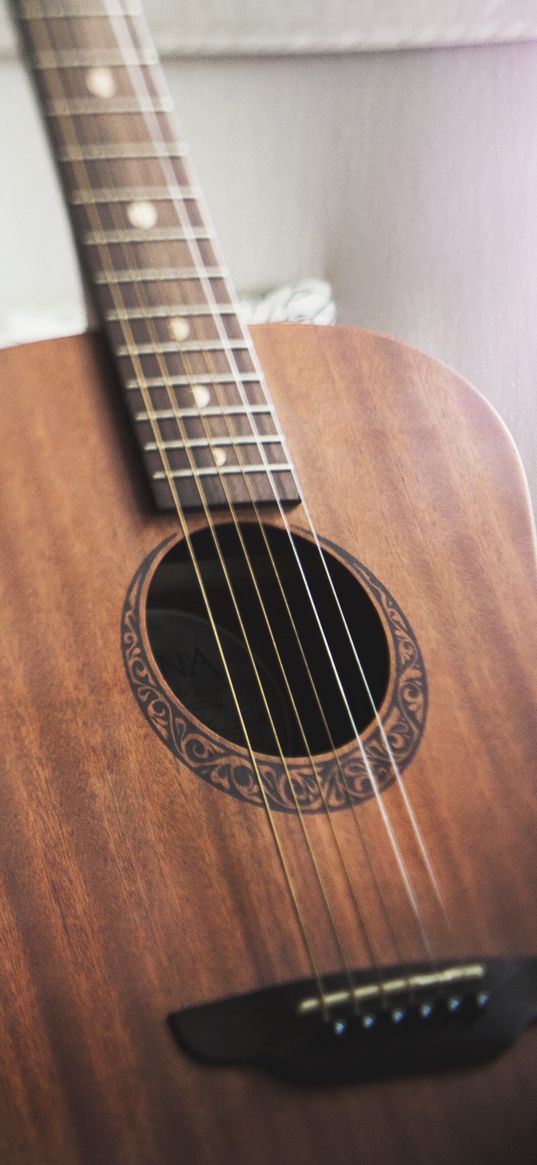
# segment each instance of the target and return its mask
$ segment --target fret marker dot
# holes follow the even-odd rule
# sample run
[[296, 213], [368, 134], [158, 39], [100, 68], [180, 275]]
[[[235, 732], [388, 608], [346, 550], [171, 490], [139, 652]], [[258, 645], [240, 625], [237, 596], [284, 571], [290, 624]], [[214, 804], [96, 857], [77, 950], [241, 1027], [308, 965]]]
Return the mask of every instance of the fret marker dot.
[[180, 317], [175, 317], [170, 319], [169, 324], [169, 329], [173, 338], [179, 342], [186, 340], [190, 334], [190, 325], [187, 320]]
[[227, 455], [225, 450], [219, 447], [213, 449], [213, 454], [215, 463], [218, 468], [224, 465], [227, 459]]
[[109, 98], [115, 94], [116, 90], [116, 84], [115, 79], [112, 73], [109, 69], [101, 67], [95, 67], [88, 70], [85, 77], [87, 90], [96, 97]]
[[209, 389], [203, 385], [194, 385], [192, 388], [192, 393], [196, 406], [200, 409], [207, 407], [210, 402], [211, 396]]
[[139, 229], [146, 230], [151, 229], [155, 224], [157, 220], [157, 210], [152, 202], [142, 201], [130, 203], [127, 209], [127, 216], [132, 226]]

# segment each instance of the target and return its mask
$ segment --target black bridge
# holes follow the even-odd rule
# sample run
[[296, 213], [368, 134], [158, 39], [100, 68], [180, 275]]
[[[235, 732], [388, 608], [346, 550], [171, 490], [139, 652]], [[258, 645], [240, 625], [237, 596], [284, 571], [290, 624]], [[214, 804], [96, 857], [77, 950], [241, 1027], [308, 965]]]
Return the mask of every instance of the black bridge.
[[314, 980], [306, 979], [174, 1012], [169, 1018], [172, 1030], [182, 1049], [204, 1062], [260, 1065], [284, 1077], [305, 1083], [342, 1082], [441, 1070], [492, 1059], [511, 1045], [527, 1026], [537, 1019], [537, 957], [512, 959], [469, 959], [464, 961], [409, 965], [323, 976], [321, 992]]

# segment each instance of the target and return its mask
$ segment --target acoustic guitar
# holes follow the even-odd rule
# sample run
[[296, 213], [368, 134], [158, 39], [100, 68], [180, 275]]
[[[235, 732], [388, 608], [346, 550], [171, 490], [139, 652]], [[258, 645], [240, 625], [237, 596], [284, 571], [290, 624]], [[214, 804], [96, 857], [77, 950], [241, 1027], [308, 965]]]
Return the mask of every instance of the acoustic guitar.
[[522, 468], [509, 436], [487, 403], [453, 372], [397, 341], [354, 328], [272, 325], [246, 330], [197, 186], [138, 0], [19, 0], [15, 7], [87, 274], [102, 322], [102, 332], [17, 348], [1, 353], [2, 765], [0, 836], [0, 993], [2, 1012], [0, 1159], [3, 1165], [455, 1165], [534, 1161], [537, 1144], [534, 1019], [537, 1012], [536, 703], [537, 613], [534, 533]]

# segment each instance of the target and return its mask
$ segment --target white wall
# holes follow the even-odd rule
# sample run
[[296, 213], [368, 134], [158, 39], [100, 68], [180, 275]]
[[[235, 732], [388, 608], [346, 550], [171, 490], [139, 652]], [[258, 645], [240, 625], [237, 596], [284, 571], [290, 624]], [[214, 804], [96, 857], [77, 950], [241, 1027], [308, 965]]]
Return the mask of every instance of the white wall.
[[[240, 55], [254, 53], [303, 53], [486, 43], [533, 39], [537, 34], [537, 11], [533, 0], [444, 0], [329, 0], [244, 0], [145, 0], [144, 7], [161, 53], [170, 56]], [[13, 52], [14, 40], [6, 0], [0, 0], [0, 54]], [[84, 0], [62, 0], [73, 12], [84, 5]]]
[[[386, 53], [166, 60], [168, 76], [236, 283], [244, 293], [313, 274], [332, 280], [341, 320], [361, 323], [405, 338], [461, 370], [495, 403], [513, 431], [525, 459], [537, 499], [537, 347], [534, 336], [537, 313], [537, 42], [508, 45]], [[16, 62], [0, 63], [0, 321], [30, 308], [66, 314], [81, 292], [61, 203], [26, 79]]]

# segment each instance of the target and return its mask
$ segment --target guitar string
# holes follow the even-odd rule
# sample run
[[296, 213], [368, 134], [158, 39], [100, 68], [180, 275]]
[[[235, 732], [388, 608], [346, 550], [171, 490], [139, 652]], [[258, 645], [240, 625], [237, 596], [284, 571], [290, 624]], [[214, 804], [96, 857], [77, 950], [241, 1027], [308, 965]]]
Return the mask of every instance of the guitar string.
[[[311, 848], [311, 846], [310, 845], [311, 854], [313, 862], [315, 862], [315, 855], [313, 855]], [[333, 914], [330, 910], [330, 915], [332, 924], [334, 926], [333, 918]], [[335, 938], [337, 938], [337, 931], [334, 930]], [[297, 802], [297, 810], [299, 813], [299, 806]], [[242, 636], [245, 637], [245, 641], [246, 639], [246, 632], [245, 635]], [[222, 562], [222, 566], [225, 566], [224, 562], [223, 564]], [[331, 909], [330, 908], [326, 908], [329, 910]], [[156, 335], [155, 338], [156, 339], [157, 339]], [[175, 402], [171, 402], [169, 403], [173, 403]], [[209, 517], [209, 515], [206, 516]], [[252, 661], [253, 663], [255, 662], [253, 661]], [[282, 759], [283, 761], [283, 756]], [[317, 872], [318, 874], [318, 869]], [[259, 678], [258, 676], [257, 678]], [[292, 789], [292, 786], [291, 787]], [[317, 867], [316, 868], [317, 870]], [[320, 878], [319, 879], [320, 881]], [[327, 906], [327, 903], [326, 904]], [[340, 947], [340, 944], [339, 945]]]
[[[405, 809], [410, 820], [427, 873], [435, 891], [435, 895], [442, 909], [445, 921], [449, 924], [445, 904], [421, 833], [380, 715], [376, 705], [353, 639], [331, 576], [307, 505], [301, 489], [301, 500], [308, 525], [333, 596], [348, 640], [352, 651], [387, 754], [389, 765], [392, 769], [404, 801]], [[346, 709], [355, 738], [360, 747], [369, 778], [373, 787], [393, 849], [396, 842], [380, 798], [378, 783], [362, 747], [362, 743], [327, 640], [319, 616], [313, 596], [295, 545], [284, 508], [281, 503], [264, 447], [259, 442], [258, 449], [271, 484], [272, 491], [294, 554], [328, 657]], [[243, 386], [240, 369], [231, 355], [230, 362], [235, 364], [235, 381], [244, 403]], [[213, 301], [213, 319], [221, 326], [221, 320], [218, 320], [218, 302], [214, 300], [213, 291], [208, 281], [206, 290]], [[400, 871], [410, 896], [412, 895], [411, 884], [399, 860]], [[142, 11], [138, 19], [149, 41], [150, 34]], [[179, 221], [183, 210], [180, 201], [174, 197], [170, 197], [176, 208]], [[135, 47], [131, 37], [128, 22], [124, 17], [118, 17], [122, 22], [131, 40], [131, 48]], [[158, 119], [153, 115], [152, 120], [162, 141], [164, 140]], [[158, 161], [165, 176], [167, 158], [160, 156]], [[282, 434], [282, 441], [289, 463], [290, 459], [285, 443], [285, 438]], [[205, 221], [210, 221], [204, 204], [203, 209]], [[144, 111], [144, 120], [148, 123], [151, 115]], [[289, 618], [293, 625], [292, 612], [288, 609]], [[227, 334], [221, 329], [222, 338], [227, 338]], [[168, 174], [166, 181], [167, 186], [171, 187]], [[142, 70], [138, 69], [140, 76], [144, 81]], [[111, 17], [111, 25], [115, 26], [115, 20]], [[240, 317], [240, 308], [236, 305], [237, 313]], [[262, 524], [257, 513], [258, 523], [262, 528]], [[256, 435], [252, 424], [252, 435]], [[414, 902], [419, 913], [416, 898]], [[194, 240], [194, 250], [198, 249]], [[240, 463], [240, 454], [236, 456]], [[258, 369], [260, 377], [262, 371]]]
[[[174, 401], [170, 400], [171, 408], [172, 406], [172, 411], [176, 411], [174, 409]], [[165, 373], [165, 368], [163, 368], [163, 372]], [[162, 378], [165, 379], [165, 377]], [[155, 338], [156, 340], [156, 337]], [[416, 902], [416, 899], [415, 900]]]
[[[398, 962], [402, 964], [402, 954], [397, 936], [357, 814], [357, 808], [351, 797], [348, 779], [335, 746], [324, 708], [291, 609], [248, 475], [245, 471], [240, 455], [236, 452], [243, 480], [284, 605], [309, 684], [336, 764], [348, 807], [351, 811], [364, 857], [378, 897], [385, 922]], [[351, 896], [371, 965], [380, 981], [381, 975], [370, 934], [342, 848], [304, 725], [274, 635], [270, 619], [261, 595], [252, 563], [245, 544], [240, 523], [223, 475], [218, 474], [226, 495], [226, 500], [269, 635], [279, 668], [327, 819], [350, 896]], [[137, 65], [137, 49], [130, 30], [126, 29], [125, 42], [133, 52], [128, 54], [129, 64], [125, 66], [135, 94], [139, 94], [140, 89], [132, 77], [132, 71], [137, 68], [146, 96], [150, 94], [144, 75]], [[169, 193], [169, 200], [175, 208], [178, 220], [183, 226], [182, 204]], [[212, 444], [203, 413], [199, 408], [198, 414], [208, 445]], [[228, 415], [223, 413], [227, 434], [234, 449], [233, 432]], [[215, 394], [219, 408], [223, 406], [220, 386], [215, 374]], [[251, 415], [249, 417], [253, 437], [257, 437]], [[123, 50], [120, 36], [116, 33], [118, 47]], [[159, 69], [158, 84], [163, 85]], [[189, 217], [187, 209], [184, 216], [189, 224]], [[183, 352], [182, 361], [189, 365]], [[127, 61], [127, 54], [122, 51], [123, 59]], [[212, 310], [211, 315], [216, 325], [215, 314]], [[169, 175], [166, 187], [170, 191]], [[218, 372], [216, 368], [207, 368], [212, 372]]]
[[[331, 909], [328, 904], [325, 887], [321, 882], [321, 887], [327, 906], [327, 908], [330, 912], [330, 919], [334, 933], [335, 940], [336, 940], [345, 969], [349, 976], [349, 986], [352, 992], [354, 988], [353, 980], [347, 967], [348, 960], [343, 951]], [[315, 864], [316, 871], [318, 874], [318, 868], [316, 864], [314, 855], [310, 844], [311, 857]], [[300, 813], [300, 805], [296, 802], [297, 811]]]
[[[216, 465], [218, 475], [225, 494], [227, 504], [261, 611], [289, 700], [327, 818], [331, 834], [354, 908], [371, 965], [380, 981], [381, 976], [364, 915], [359, 903], [347, 863], [345, 859], [329, 808], [317, 765], [314, 759], [304, 726], [273, 631], [270, 619], [260, 591], [253, 565], [245, 543], [241, 525], [223, 475], [219, 473]], [[282, 595], [289, 610], [286, 596], [275, 563], [264, 525], [261, 520], [249, 479], [239, 455], [239, 468], [265, 544], [279, 584]], [[338, 944], [351, 990], [355, 988], [348, 953], [343, 951], [339, 939]], [[211, 436], [207, 428], [206, 418], [200, 409], [198, 414], [209, 448], [212, 444]], [[293, 619], [292, 625], [312, 685], [313, 681]], [[316, 688], [313, 684], [313, 693], [317, 700], [320, 713], [328, 729], [324, 710]], [[223, 414], [230, 443], [235, 448], [229, 416]], [[186, 373], [190, 372], [194, 382], [195, 378], [186, 355], [181, 353]], [[215, 374], [215, 391], [219, 407], [223, 405], [219, 385]], [[293, 782], [288, 779], [298, 813], [300, 808]], [[127, 68], [134, 92], [139, 92], [131, 76], [131, 67]], [[340, 758], [333, 752], [342, 776], [344, 776]], [[396, 942], [395, 949], [400, 961], [400, 951]], [[217, 369], [208, 366], [207, 370], [216, 373]], [[133, 40], [129, 37], [131, 48], [135, 48]], [[308, 836], [308, 849], [312, 847]], [[334, 751], [334, 745], [330, 738], [330, 744]], [[352, 803], [347, 794], [348, 804]], [[146, 324], [149, 317], [144, 316]], [[333, 909], [330, 917], [333, 921]], [[208, 356], [207, 365], [211, 362]], [[391, 923], [388, 914], [387, 921]]]
[[[288, 765], [268, 702], [254, 654], [249, 639], [218, 537], [213, 525], [206, 499], [198, 483], [198, 491], [208, 526], [211, 531], [220, 565], [224, 575], [232, 603], [274, 740], [300, 824], [302, 832], [328, 917], [330, 926], [344, 972], [348, 979], [350, 991], [355, 992], [344, 941], [337, 926], [324, 879], [311, 840], [294, 783], [291, 778]], [[256, 580], [238, 524], [225, 479], [219, 472], [215, 462], [229, 509], [240, 537], [243, 550], [254, 584]], [[185, 448], [191, 469], [196, 467], [188, 446], [182, 420], [177, 419], [177, 426]], [[157, 343], [159, 338], [152, 321], [146, 326], [151, 340]], [[261, 595], [257, 587], [258, 599], [269, 628], [270, 623], [267, 617]], [[175, 402], [167, 385], [170, 406], [175, 413]], [[164, 375], [168, 372], [164, 362], [159, 356], [159, 365]], [[202, 423], [208, 444], [211, 448], [204, 417]], [[117, 215], [112, 208], [111, 217], [117, 227]], [[137, 289], [140, 307], [143, 303], [141, 289]], [[122, 245], [122, 254], [129, 249]], [[286, 678], [284, 668], [281, 664], [282, 675]], [[135, 94], [137, 88], [131, 81]]]
[[[331, 921], [333, 922], [333, 916], [330, 914]], [[283, 754], [282, 756], [282, 761], [283, 759]], [[298, 809], [298, 804], [297, 807]], [[313, 858], [313, 853], [312, 856]]]
[[[422, 940], [429, 957], [433, 957], [432, 945], [428, 933], [427, 933], [419, 907], [411, 886], [410, 880], [407, 876], [407, 885], [411, 895], [412, 895], [411, 902], [414, 907], [414, 912]], [[160, 124], [155, 116], [151, 117], [146, 111], [144, 114], [144, 121], [148, 127], [149, 135], [155, 137], [158, 135], [163, 141], [163, 136], [160, 128]], [[180, 202], [174, 199], [174, 203], [178, 219], [184, 226], [184, 222], [182, 219], [183, 209]], [[127, 34], [130, 40], [130, 46], [133, 51], [136, 47], [133, 41], [126, 21], [122, 21], [121, 27], [126, 28]], [[144, 95], [146, 98], [151, 96], [148, 90], [140, 70], [139, 71], [144, 81], [145, 93]], [[355, 726], [355, 734], [358, 738], [362, 752], [362, 756], [364, 751], [362, 747], [362, 743]], [[291, 612], [288, 603], [287, 605], [287, 609], [289, 617], [293, 623]], [[148, 321], [148, 331], [154, 331], [152, 327], [152, 321]], [[116, 30], [116, 36], [118, 41], [118, 45], [120, 45], [121, 37]], [[164, 161], [160, 159], [160, 164], [165, 174]], [[268, 626], [270, 626], [270, 622], [265, 611], [265, 619]], [[240, 455], [237, 451], [237, 461], [242, 465]], [[116, 20], [111, 20], [112, 27], [115, 28], [116, 24]], [[277, 741], [279, 754], [282, 755], [282, 751]], [[329, 650], [329, 646], [324, 636], [324, 640], [326, 644], [326, 649]], [[252, 577], [253, 573], [250, 563], [248, 563]], [[153, 130], [151, 133], [150, 122], [153, 122]], [[197, 249], [194, 242], [194, 247], [190, 249], [192, 254], [193, 250]], [[133, 85], [135, 93], [137, 92], [135, 83]], [[262, 529], [262, 524], [260, 523], [258, 517], [258, 524]], [[388, 821], [387, 813], [385, 814], [386, 823]], [[166, 185], [170, 186], [169, 177]], [[289, 529], [287, 524], [287, 533], [290, 535]], [[395, 842], [395, 837], [392, 830], [392, 836]], [[235, 368], [236, 376], [239, 369]], [[403, 867], [404, 864], [401, 858], [401, 866]], [[298, 633], [295, 627], [295, 633], [298, 637]], [[178, 422], [178, 428], [182, 427]], [[216, 312], [214, 318], [216, 323]], [[273, 493], [274, 493], [274, 487], [272, 483]], [[237, 526], [236, 518], [235, 520], [235, 525]], [[119, 16], [118, 20], [122, 20]], [[129, 75], [130, 73], [130, 69], [128, 69]], [[201, 424], [204, 424], [203, 419]], [[200, 266], [197, 263], [196, 266]], [[148, 31], [147, 34], [149, 36]]]
[[[133, 363], [136, 370], [154, 438], [179, 521], [181, 532], [185, 540], [226, 678], [230, 690], [252, 768], [255, 774], [291, 903], [292, 909], [317, 989], [324, 1019], [328, 1017], [329, 1009], [326, 999], [327, 993], [300, 906], [294, 880], [291, 874], [259, 767], [258, 761], [252, 746], [238, 696], [235, 688], [195, 551], [192, 544], [190, 531], [182, 508], [166, 451], [162, 444], [159, 426], [151, 417], [151, 398], [148, 391], [143, 367], [138, 359], [132, 331], [129, 326], [122, 331], [130, 333], [132, 343]], [[54, 37], [49, 31], [46, 11], [41, 7], [42, 25], [46, 33], [48, 48], [54, 54], [57, 48]], [[91, 205], [87, 214], [99, 228], [103, 225], [96, 207]], [[63, 120], [70, 122], [75, 145], [81, 145], [72, 115], [68, 113]], [[120, 295], [113, 288], [111, 294], [117, 308], [125, 306]], [[98, 245], [98, 250], [108, 256], [108, 261], [113, 269], [109, 247]], [[76, 170], [81, 164], [90, 190], [87, 168], [83, 163], [74, 163]], [[65, 91], [58, 69], [58, 81], [64, 95]]]

